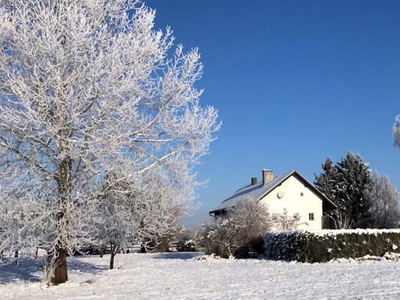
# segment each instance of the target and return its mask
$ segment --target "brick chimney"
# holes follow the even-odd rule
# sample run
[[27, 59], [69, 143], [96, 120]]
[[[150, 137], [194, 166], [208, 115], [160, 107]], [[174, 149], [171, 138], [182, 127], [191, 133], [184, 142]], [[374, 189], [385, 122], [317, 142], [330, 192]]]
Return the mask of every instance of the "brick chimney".
[[273, 180], [273, 170], [265, 169], [262, 170], [262, 175], [263, 185], [267, 185], [269, 182]]
[[257, 178], [256, 177], [252, 177], [251, 180], [251, 185], [256, 185], [257, 183]]

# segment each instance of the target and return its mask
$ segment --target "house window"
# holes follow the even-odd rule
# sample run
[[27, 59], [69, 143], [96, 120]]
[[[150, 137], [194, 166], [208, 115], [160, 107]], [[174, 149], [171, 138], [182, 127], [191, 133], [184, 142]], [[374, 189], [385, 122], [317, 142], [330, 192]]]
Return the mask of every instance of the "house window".
[[300, 196], [304, 196], [304, 193], [302, 192], [301, 191]]
[[309, 213], [309, 219], [310, 221], [314, 221], [314, 213]]

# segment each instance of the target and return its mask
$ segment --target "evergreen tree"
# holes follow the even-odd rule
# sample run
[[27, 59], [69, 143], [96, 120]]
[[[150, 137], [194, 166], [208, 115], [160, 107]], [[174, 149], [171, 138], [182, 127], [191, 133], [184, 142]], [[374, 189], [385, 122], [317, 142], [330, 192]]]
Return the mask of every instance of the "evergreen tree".
[[364, 162], [360, 155], [355, 155], [349, 152], [336, 166], [338, 182], [338, 188], [335, 201], [343, 214], [352, 219], [353, 223], [352, 228], [366, 228], [372, 225], [371, 222], [371, 212], [370, 214], [371, 202], [370, 194], [371, 188], [371, 175], [368, 164]]
[[[315, 175], [315, 182], [316, 187], [334, 202], [339, 207], [336, 211], [328, 213], [338, 227], [365, 228], [371, 226], [371, 201], [370, 197], [371, 185], [371, 176], [368, 164], [364, 162], [361, 156], [349, 152], [341, 161], [334, 166], [332, 160], [328, 158], [322, 166], [323, 172], [319, 175]], [[345, 225], [343, 220], [347, 220]]]
[[[338, 187], [337, 186], [337, 182], [338, 178], [336, 169], [331, 158], [327, 158], [322, 165], [323, 172], [318, 175], [314, 174], [315, 179], [314, 183], [317, 188], [336, 204], [336, 196]], [[344, 227], [337, 224], [337, 218], [338, 210], [324, 209], [324, 223], [331, 228]]]
[[319, 175], [314, 174], [315, 178], [315, 183], [314, 181], [315, 186], [329, 198], [333, 200], [336, 196], [336, 192], [337, 188], [336, 183], [337, 178], [337, 174], [336, 169], [331, 158], [327, 158], [323, 164], [322, 165], [323, 172]]

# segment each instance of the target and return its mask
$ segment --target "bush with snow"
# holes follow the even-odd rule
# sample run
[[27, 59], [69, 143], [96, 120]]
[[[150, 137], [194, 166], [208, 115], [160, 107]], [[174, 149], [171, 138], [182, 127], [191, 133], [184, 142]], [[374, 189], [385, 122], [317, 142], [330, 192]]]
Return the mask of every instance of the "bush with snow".
[[229, 209], [226, 215], [217, 217], [203, 227], [200, 234], [199, 243], [204, 249], [206, 254], [211, 254], [213, 253], [224, 258], [237, 255], [240, 247], [247, 246], [251, 243], [251, 241], [262, 236], [265, 232], [271, 228], [271, 218], [266, 208], [258, 203], [249, 199], [241, 202], [233, 208]]
[[253, 256], [262, 255], [264, 251], [263, 235], [268, 230], [283, 230], [296, 229], [299, 224], [300, 217], [298, 214], [290, 215], [286, 209], [281, 213], [276, 213], [270, 214], [265, 206], [250, 199], [246, 199], [228, 210], [226, 214], [215, 218], [203, 227], [200, 233], [199, 243], [204, 249], [206, 254], [214, 253], [224, 258], [232, 256], [241, 258]]

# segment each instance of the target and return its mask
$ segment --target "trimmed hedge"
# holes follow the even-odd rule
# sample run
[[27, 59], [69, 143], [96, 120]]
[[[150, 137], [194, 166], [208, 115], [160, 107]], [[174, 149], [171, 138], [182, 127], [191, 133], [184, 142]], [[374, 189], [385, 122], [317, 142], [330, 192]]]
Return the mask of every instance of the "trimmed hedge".
[[333, 259], [342, 258], [358, 258], [367, 255], [378, 256], [382, 256], [387, 252], [395, 252], [400, 253], [400, 230], [396, 229], [390, 230], [383, 230], [357, 229], [355, 230], [336, 230], [306, 231], [300, 230], [273, 232], [267, 232], [264, 237], [265, 256], [269, 259], [291, 261], [308, 262], [312, 263], [317, 262], [326, 262]]

